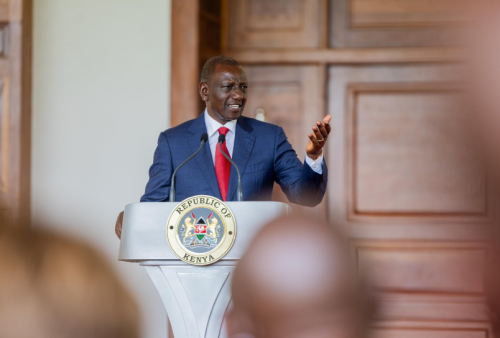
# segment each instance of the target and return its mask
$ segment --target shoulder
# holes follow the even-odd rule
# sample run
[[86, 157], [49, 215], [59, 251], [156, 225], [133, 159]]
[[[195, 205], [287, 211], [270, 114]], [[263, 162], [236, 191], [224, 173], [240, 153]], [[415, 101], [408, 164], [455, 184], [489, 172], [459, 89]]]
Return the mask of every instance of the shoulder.
[[187, 121], [177, 126], [170, 128], [167, 129], [161, 133], [160, 137], [162, 136], [170, 140], [170, 139], [174, 139], [180, 136], [185, 138], [186, 134], [185, 133], [190, 129], [192, 125], [196, 120], [197, 119], [193, 119], [188, 121]]
[[275, 135], [283, 130], [280, 126], [273, 124], [257, 120], [256, 119], [242, 116], [241, 119], [243, 119], [242, 123], [243, 122], [252, 128], [254, 132], [258, 133], [267, 134], [267, 135], [271, 134]]

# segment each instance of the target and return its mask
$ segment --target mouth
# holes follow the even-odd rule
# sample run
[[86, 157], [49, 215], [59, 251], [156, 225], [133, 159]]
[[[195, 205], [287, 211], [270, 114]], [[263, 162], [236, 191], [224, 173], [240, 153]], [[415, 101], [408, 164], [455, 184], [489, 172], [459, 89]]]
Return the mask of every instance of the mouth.
[[230, 111], [233, 112], [239, 112], [241, 110], [242, 106], [241, 104], [229, 104], [231, 105], [227, 105]]

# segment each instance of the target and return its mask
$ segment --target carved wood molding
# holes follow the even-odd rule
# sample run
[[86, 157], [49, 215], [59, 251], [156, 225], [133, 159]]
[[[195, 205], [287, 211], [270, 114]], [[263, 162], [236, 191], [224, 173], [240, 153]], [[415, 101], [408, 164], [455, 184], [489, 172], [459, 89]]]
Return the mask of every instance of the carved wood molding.
[[245, 50], [225, 50], [224, 54], [234, 58], [241, 63], [250, 64], [272, 64], [276, 63], [283, 64], [295, 64], [299, 63], [310, 64], [324, 63], [329, 64], [361, 64], [394, 63], [423, 63], [446, 62], [455, 62], [464, 60], [465, 56], [464, 50], [457, 48], [427, 47], [429, 48], [407, 48], [403, 49], [387, 48], [340, 49], [301, 49]]
[[375, 338], [397, 338], [424, 337], [438, 338], [442, 337], [455, 338], [471, 337], [472, 338], [488, 338], [493, 336], [491, 327], [489, 323], [485, 321], [480, 322], [466, 321], [427, 321], [419, 320], [415, 321], [405, 320], [397, 321], [379, 321], [372, 326], [372, 333]]

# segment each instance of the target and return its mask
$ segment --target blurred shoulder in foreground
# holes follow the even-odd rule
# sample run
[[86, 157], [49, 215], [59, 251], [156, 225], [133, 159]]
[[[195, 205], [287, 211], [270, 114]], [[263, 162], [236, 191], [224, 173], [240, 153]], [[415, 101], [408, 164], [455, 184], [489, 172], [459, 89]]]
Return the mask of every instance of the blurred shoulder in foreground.
[[333, 227], [310, 218], [295, 215], [272, 222], [260, 232], [235, 270], [233, 282], [233, 298], [234, 306], [228, 317], [228, 330], [231, 337], [302, 338], [311, 337], [320, 338], [324, 337], [353, 338], [366, 337], [374, 313], [375, 303], [365, 283], [358, 275], [345, 239]]
[[32, 338], [61, 338], [65, 337], [80, 338], [139, 338], [138, 311], [135, 302], [124, 288], [109, 264], [96, 251], [80, 242], [42, 231], [17, 229], [10, 227], [0, 227], [0, 337]]

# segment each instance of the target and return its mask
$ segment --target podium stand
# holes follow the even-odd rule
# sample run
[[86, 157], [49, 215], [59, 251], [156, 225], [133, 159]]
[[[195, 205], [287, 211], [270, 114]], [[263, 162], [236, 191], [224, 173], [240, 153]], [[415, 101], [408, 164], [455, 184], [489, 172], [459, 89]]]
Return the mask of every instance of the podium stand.
[[169, 203], [151, 202], [149, 203], [134, 203], [126, 206], [119, 254], [119, 260], [138, 263], [145, 267], [159, 293], [167, 312], [175, 338], [210, 338], [227, 337], [225, 330], [224, 319], [231, 302], [231, 283], [232, 273], [236, 265], [261, 227], [275, 218], [288, 214], [291, 209], [287, 204], [276, 202], [226, 202], [236, 219], [237, 229], [236, 238], [232, 248], [220, 261], [208, 266], [194, 266], [181, 261], [170, 248], [166, 236], [168, 218], [178, 203]]

